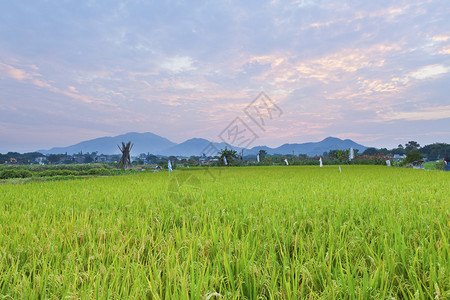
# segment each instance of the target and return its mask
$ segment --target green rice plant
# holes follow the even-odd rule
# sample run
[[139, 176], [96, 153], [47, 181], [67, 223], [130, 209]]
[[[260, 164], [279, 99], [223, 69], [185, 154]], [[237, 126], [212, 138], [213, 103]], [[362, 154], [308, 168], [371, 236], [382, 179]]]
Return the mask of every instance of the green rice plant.
[[450, 295], [450, 276], [449, 237], [450, 227], [448, 173], [377, 166], [343, 166], [340, 174], [337, 166], [281, 166], [275, 167], [217, 168], [193, 168], [183, 171], [152, 173], [62, 181], [35, 182], [23, 185], [0, 185], [0, 296], [4, 298], [79, 298], [220, 299], [298, 298], [345, 299], [448, 299]]

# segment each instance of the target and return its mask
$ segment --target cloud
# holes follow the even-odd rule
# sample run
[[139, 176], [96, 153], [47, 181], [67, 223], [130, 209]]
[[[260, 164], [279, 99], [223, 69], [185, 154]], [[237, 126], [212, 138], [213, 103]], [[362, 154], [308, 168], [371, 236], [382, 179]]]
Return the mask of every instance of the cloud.
[[382, 120], [386, 121], [399, 120], [415, 121], [420, 120], [433, 120], [446, 119], [450, 119], [450, 106], [440, 106], [438, 107], [432, 107], [419, 109], [415, 111], [402, 111], [398, 112], [394, 111], [387, 113], [383, 113], [381, 116]]
[[7, 76], [14, 79], [21, 81], [28, 79], [32, 79], [33, 77], [33, 75], [26, 72], [25, 70], [17, 68], [14, 67], [0, 62], [0, 71], [6, 75]]
[[[267, 132], [267, 142], [290, 142], [303, 136], [348, 134], [356, 138], [387, 136], [385, 140], [393, 138], [385, 133], [395, 129], [386, 125], [380, 134], [380, 124], [409, 124], [421, 121], [431, 121], [427, 130], [434, 133], [432, 121], [446, 122], [449, 67], [449, 23], [446, 13], [448, 5], [445, 0], [411, 2], [399, 4], [385, 0], [368, 2], [342, 1], [338, 2], [306, 0], [284, 1], [254, 1], [204, 2], [194, 5], [181, 1], [144, 2], [140, 1], [64, 3], [52, 7], [38, 2], [25, 5], [9, 2], [0, 13], [3, 25], [0, 29], [0, 78], [2, 85], [0, 92], [0, 119], [26, 123], [32, 118], [37, 135], [40, 121], [43, 125], [51, 118], [57, 119], [53, 131], [58, 132], [58, 125], [93, 127], [99, 126], [101, 132], [152, 130], [181, 138], [193, 132], [203, 137], [214, 136], [216, 128], [226, 126], [260, 91], [264, 91], [275, 100], [284, 111], [283, 122], [273, 124], [273, 133]], [[7, 114], [15, 109], [14, 119]]]
[[450, 45], [446, 46], [445, 46], [438, 51], [439, 54], [448, 55], [450, 55]]
[[437, 35], [432, 37], [433, 41], [440, 42], [444, 42], [450, 39], [450, 36], [444, 35]]
[[413, 78], [421, 80], [436, 77], [445, 74], [450, 71], [450, 68], [442, 65], [440, 64], [434, 64], [436, 65], [431, 65], [425, 66], [421, 68], [416, 71], [409, 74], [409, 76], [413, 77]]
[[161, 67], [166, 70], [170, 72], [175, 74], [183, 72], [195, 70], [195, 68], [193, 65], [193, 60], [191, 57], [185, 56], [181, 57], [179, 56], [175, 56], [177, 57], [170, 58], [161, 64]]
[[[13, 79], [17, 80], [21, 82], [26, 81], [38, 87], [46, 89], [51, 92], [64, 95], [70, 98], [81, 101], [85, 103], [90, 103], [94, 102], [93, 98], [88, 96], [79, 94], [73, 86], [69, 86], [67, 90], [62, 89], [54, 86], [49, 80], [42, 79], [42, 75], [35, 72], [31, 72], [8, 65], [9, 64], [0, 63], [0, 70], [7, 76]], [[37, 70], [36, 66], [32, 65], [31, 67], [33, 70]], [[98, 104], [102, 102], [97, 100]]]

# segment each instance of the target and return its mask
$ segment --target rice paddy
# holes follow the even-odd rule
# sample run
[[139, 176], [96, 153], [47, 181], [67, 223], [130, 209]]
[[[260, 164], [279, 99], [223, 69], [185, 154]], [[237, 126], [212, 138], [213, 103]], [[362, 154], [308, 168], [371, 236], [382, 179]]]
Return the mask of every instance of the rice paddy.
[[342, 166], [342, 173], [334, 166], [282, 166], [177, 170], [170, 175], [166, 172], [49, 182], [36, 182], [18, 185], [5, 184], [0, 186], [0, 298], [5, 299], [32, 298], [59, 299], [119, 299], [123, 298], [156, 299], [299, 299], [407, 299], [450, 299], [450, 259], [449, 255], [450, 211], [449, 173], [375, 166]]

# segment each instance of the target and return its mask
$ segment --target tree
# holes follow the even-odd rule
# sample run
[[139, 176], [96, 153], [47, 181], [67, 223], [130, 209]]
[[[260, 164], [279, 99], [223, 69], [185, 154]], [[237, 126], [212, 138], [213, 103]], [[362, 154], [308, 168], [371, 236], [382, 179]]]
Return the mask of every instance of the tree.
[[423, 158], [423, 156], [420, 150], [416, 149], [412, 149], [412, 150], [406, 153], [407, 156], [405, 160], [406, 163], [411, 163], [415, 161], [421, 161]]
[[442, 143], [436, 143], [428, 145], [427, 145], [421, 148], [421, 152], [431, 161], [431, 160], [435, 160], [442, 159], [445, 155], [445, 157], [449, 157], [450, 155], [450, 144]]
[[335, 159], [342, 160], [340, 161], [348, 160], [349, 156], [349, 150], [332, 150], [329, 152], [329, 156], [334, 158]]
[[237, 151], [233, 150], [228, 150], [226, 146], [225, 149], [220, 151], [218, 154], [220, 154], [219, 159], [220, 161], [218, 162], [222, 165], [225, 165], [224, 158], [225, 157], [228, 163], [230, 163], [234, 160], [232, 159], [238, 159]]
[[366, 148], [368, 149], [364, 150], [362, 154], [365, 155], [374, 155], [378, 153], [378, 150], [376, 148], [370, 147], [371, 148]]
[[88, 152], [85, 156], [84, 161], [84, 163], [90, 164], [91, 163], [95, 160], [94, 159], [91, 154], [90, 156]]
[[198, 164], [199, 162], [201, 157], [199, 156], [190, 156], [190, 157], [188, 161], [189, 164]]
[[144, 163], [144, 161], [142, 159], [138, 158], [138, 159], [133, 161], [132, 164], [133, 165], [143, 165]]
[[382, 154], [386, 155], [390, 153], [390, 151], [386, 148], [382, 148], [378, 150], [378, 152], [377, 150], [378, 154]]
[[49, 162], [54, 163], [59, 162], [60, 158], [60, 155], [53, 154], [49, 156], [48, 155], [47, 159]]
[[406, 144], [405, 145], [405, 152], [409, 152], [414, 149], [419, 149], [420, 147], [420, 145], [415, 141], [410, 141]]
[[267, 154], [267, 151], [261, 149], [260, 151], [259, 149], [259, 153], [258, 153], [260, 161], [263, 161], [265, 158]]
[[150, 154], [146, 156], [146, 160], [151, 164], [155, 164], [157, 163], [159, 159], [156, 155]]
[[390, 152], [393, 154], [403, 155], [405, 153], [404, 148], [400, 143], [397, 148], [393, 148]]

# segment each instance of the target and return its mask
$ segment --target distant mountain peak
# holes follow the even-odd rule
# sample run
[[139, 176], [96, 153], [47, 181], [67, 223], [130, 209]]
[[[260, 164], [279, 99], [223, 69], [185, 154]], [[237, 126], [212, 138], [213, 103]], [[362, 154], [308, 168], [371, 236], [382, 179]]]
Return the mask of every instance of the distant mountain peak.
[[330, 137], [332, 136], [328, 137], [322, 140], [322, 142], [335, 141], [342, 141], [341, 139], [334, 137]]
[[[148, 153], [167, 156], [173, 155], [178, 156], [200, 156], [211, 143], [218, 151], [228, 146], [224, 143], [215, 143], [203, 138], [192, 138], [177, 144], [165, 138], [150, 132], [140, 133], [134, 132], [130, 132], [124, 134], [112, 137], [103, 137], [81, 142], [71, 146], [53, 148], [49, 150], [43, 150], [37, 151], [46, 154], [62, 154], [66, 153], [71, 154], [82, 152], [98, 152], [98, 154], [119, 154], [120, 152], [116, 146], [122, 142], [126, 142], [131, 141], [134, 145], [132, 151], [132, 155], [137, 155], [143, 153]], [[244, 150], [244, 155], [256, 155], [260, 150], [264, 150], [269, 154], [292, 154], [296, 155], [303, 154], [310, 156], [320, 155], [331, 150], [355, 148], [361, 152], [368, 148], [349, 139], [344, 140], [334, 137], [328, 137], [319, 142], [297, 143], [287, 143], [275, 148], [271, 148], [263, 145]], [[243, 148], [235, 147], [231, 147], [238, 152]], [[216, 152], [211, 155], [217, 155]]]
[[67, 152], [69, 154], [79, 153], [81, 150], [83, 153], [90, 152], [98, 152], [98, 154], [120, 154], [120, 150], [116, 146], [122, 142], [131, 141], [134, 145], [132, 151], [132, 155], [136, 155], [142, 153], [158, 153], [167, 148], [168, 148], [177, 144], [165, 138], [150, 132], [142, 133], [131, 132], [112, 137], [103, 137], [85, 141], [66, 147], [56, 147], [49, 150], [39, 150], [40, 153], [47, 154], [63, 154]]

